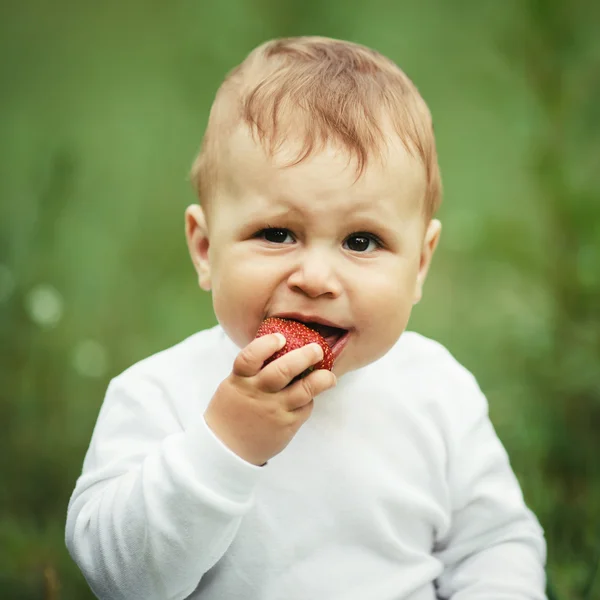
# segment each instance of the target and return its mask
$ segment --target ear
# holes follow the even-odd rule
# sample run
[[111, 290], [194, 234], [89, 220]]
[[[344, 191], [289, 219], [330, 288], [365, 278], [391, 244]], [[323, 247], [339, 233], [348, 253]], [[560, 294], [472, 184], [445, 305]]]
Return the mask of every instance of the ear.
[[413, 300], [413, 304], [417, 304], [421, 300], [423, 292], [423, 288], [431, 262], [434, 253], [439, 241], [441, 233], [441, 222], [436, 219], [432, 219], [429, 224], [426, 230], [421, 251], [420, 262], [415, 288], [415, 292]]
[[205, 291], [210, 291], [211, 287], [211, 276], [209, 254], [209, 248], [210, 244], [207, 224], [204, 211], [201, 206], [195, 204], [188, 207], [185, 212], [185, 230], [189, 253], [198, 276], [199, 287]]

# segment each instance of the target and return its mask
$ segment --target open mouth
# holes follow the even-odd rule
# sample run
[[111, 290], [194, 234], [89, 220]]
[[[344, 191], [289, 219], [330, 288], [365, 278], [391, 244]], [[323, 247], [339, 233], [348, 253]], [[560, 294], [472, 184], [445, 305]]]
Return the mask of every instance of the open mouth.
[[344, 329], [334, 327], [312, 322], [306, 322], [305, 325], [314, 330], [322, 336], [332, 350], [341, 339], [348, 331]]
[[284, 313], [277, 316], [277, 318], [298, 322], [315, 331], [324, 339], [331, 350], [334, 359], [337, 359], [346, 345], [350, 337], [350, 330], [314, 321], [310, 321], [310, 317], [302, 318], [302, 315], [291, 313]]
[[314, 330], [323, 337], [333, 353], [334, 360], [338, 358], [345, 346], [349, 338], [349, 330], [335, 327], [313, 322], [307, 322], [299, 321], [308, 327]]

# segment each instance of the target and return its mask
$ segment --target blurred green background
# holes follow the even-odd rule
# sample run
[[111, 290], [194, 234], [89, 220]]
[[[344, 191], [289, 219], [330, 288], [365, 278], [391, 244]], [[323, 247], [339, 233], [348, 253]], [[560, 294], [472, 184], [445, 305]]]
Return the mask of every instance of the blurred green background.
[[593, 577], [600, 557], [600, 43], [600, 3], [591, 1], [341, 0], [290, 2], [269, 0], [77, 2], [1, 2], [0, 8], [0, 586], [1, 599], [79, 600], [92, 597], [63, 544], [66, 510], [109, 379], [136, 361], [215, 323], [209, 296], [198, 290], [183, 238], [183, 209], [194, 200], [187, 171], [199, 146], [212, 98], [223, 76], [255, 46], [270, 37], [316, 33], [369, 44], [397, 61], [416, 83], [433, 111], [446, 196], [440, 215], [445, 228], [422, 303], [416, 308], [410, 327], [441, 341], [475, 374], [489, 399], [492, 419], [510, 455], [527, 500], [545, 528], [549, 553], [548, 572], [558, 599], [600, 598], [600, 577]]

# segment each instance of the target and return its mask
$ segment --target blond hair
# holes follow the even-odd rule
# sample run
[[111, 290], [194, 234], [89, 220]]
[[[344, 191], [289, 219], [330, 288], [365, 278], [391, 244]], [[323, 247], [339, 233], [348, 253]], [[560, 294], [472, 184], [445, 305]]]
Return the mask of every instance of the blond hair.
[[219, 177], [219, 145], [239, 124], [246, 124], [271, 157], [292, 134], [301, 142], [297, 156], [289, 165], [297, 164], [333, 141], [356, 157], [357, 177], [362, 174], [371, 155], [380, 156], [387, 141], [381, 127], [384, 118], [390, 122], [407, 150], [421, 161], [425, 170], [426, 184], [423, 208], [426, 218], [432, 218], [441, 203], [441, 183], [431, 116], [429, 109], [412, 82], [394, 62], [374, 50], [355, 43], [320, 37], [299, 37], [268, 41], [252, 51], [242, 63], [228, 74], [218, 91], [212, 107], [201, 150], [192, 167], [191, 178], [202, 203], [209, 201]]

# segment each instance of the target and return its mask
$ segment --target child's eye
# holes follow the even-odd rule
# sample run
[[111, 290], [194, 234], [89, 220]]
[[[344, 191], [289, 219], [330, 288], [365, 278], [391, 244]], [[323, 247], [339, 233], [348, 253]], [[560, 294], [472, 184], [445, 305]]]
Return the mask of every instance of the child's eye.
[[382, 244], [377, 236], [367, 233], [360, 232], [352, 234], [346, 239], [345, 244], [349, 250], [362, 253], [369, 252], [369, 253], [377, 249], [382, 247]]
[[264, 239], [269, 242], [278, 244], [289, 243], [291, 242], [289, 241], [286, 242], [288, 236], [293, 243], [293, 239], [290, 234], [289, 230], [281, 228], [265, 228], [258, 232], [255, 237]]

